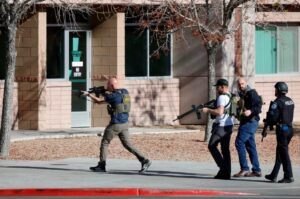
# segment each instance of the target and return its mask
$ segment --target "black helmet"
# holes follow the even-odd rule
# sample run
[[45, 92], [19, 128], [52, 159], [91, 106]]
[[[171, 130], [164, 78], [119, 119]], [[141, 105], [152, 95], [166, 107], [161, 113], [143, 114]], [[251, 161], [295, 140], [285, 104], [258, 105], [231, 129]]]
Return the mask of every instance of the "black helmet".
[[280, 94], [284, 94], [288, 93], [288, 85], [284, 82], [277, 82], [274, 87], [277, 89]]

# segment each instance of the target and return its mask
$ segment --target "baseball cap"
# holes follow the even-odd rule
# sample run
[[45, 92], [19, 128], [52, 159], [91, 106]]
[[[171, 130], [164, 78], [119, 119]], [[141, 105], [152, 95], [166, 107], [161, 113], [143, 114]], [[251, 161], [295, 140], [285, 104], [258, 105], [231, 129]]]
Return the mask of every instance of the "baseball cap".
[[225, 79], [218, 79], [215, 85], [213, 86], [224, 86], [222, 85], [228, 86], [228, 81]]

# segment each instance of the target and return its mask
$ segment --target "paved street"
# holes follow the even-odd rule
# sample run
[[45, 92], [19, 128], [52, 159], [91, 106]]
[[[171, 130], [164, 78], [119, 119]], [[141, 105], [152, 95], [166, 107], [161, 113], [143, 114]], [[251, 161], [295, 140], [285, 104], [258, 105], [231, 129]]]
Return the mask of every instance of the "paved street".
[[[267, 182], [263, 177], [259, 178], [234, 178], [231, 180], [217, 180], [213, 179], [217, 169], [214, 163], [192, 162], [162, 161], [154, 161], [148, 172], [144, 174], [139, 174], [140, 165], [138, 161], [134, 160], [109, 160], [107, 165], [108, 169], [108, 173], [94, 173], [89, 171], [88, 168], [96, 163], [98, 159], [82, 158], [67, 159], [54, 161], [23, 161], [1, 160], [0, 173], [0, 189], [53, 188], [134, 188], [185, 190], [204, 190], [239, 193], [243, 195], [275, 196], [273, 197], [283, 196], [300, 197], [300, 183], [299, 166], [294, 166], [295, 176], [296, 181], [291, 184], [280, 184]], [[272, 165], [263, 165], [263, 172], [266, 173], [270, 171]], [[236, 163], [233, 167], [233, 171], [239, 170]]]

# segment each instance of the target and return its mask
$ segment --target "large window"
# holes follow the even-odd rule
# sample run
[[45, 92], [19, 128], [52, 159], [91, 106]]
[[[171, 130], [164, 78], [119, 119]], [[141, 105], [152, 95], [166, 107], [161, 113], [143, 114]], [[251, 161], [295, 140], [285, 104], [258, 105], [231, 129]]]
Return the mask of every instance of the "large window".
[[47, 78], [64, 78], [64, 31], [62, 27], [48, 27], [47, 30]]
[[267, 74], [286, 73], [290, 73], [299, 72], [299, 26], [275, 26], [274, 27], [264, 28], [256, 27], [256, 74]]
[[125, 35], [126, 39], [125, 48], [125, 69], [126, 77], [152, 77], [171, 76], [171, 60], [170, 35], [167, 40], [168, 49], [164, 48], [160, 50], [155, 57], [154, 52], [158, 50], [160, 46], [160, 42], [166, 42], [164, 41], [160, 41], [156, 39], [152, 39], [152, 33], [148, 30], [141, 32], [138, 30], [136, 26], [126, 26], [126, 31]]

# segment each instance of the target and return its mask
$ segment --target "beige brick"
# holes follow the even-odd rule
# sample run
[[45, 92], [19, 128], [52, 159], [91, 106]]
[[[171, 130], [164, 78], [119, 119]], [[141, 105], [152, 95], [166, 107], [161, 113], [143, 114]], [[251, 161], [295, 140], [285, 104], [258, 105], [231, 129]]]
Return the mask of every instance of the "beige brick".
[[[92, 48], [93, 50], [95, 46], [96, 47], [101, 46], [99, 45], [100, 41], [99, 37], [95, 37], [95, 35], [93, 35], [92, 40]], [[93, 34], [95, 34], [94, 32]]]
[[37, 57], [38, 55], [38, 48], [37, 47], [34, 47], [30, 48], [30, 53], [31, 57]]
[[17, 32], [17, 39], [18, 37], [22, 37], [27, 38], [25, 37], [29, 38], [31, 35], [31, 30], [30, 32], [31, 29], [30, 28], [20, 27]]
[[104, 127], [108, 125], [109, 123], [109, 118], [93, 118], [92, 126], [95, 127]]
[[22, 120], [25, 119], [23, 120], [37, 121], [38, 119], [38, 111], [24, 111], [21, 116]]
[[23, 66], [27, 68], [29, 68], [34, 65], [36, 68], [38, 65], [38, 59], [35, 57], [28, 56], [30, 55], [30, 52], [30, 48], [26, 48], [26, 50], [29, 54], [29, 55], [28, 55], [25, 57], [23, 57]]
[[41, 121], [39, 121], [38, 124], [38, 130], [46, 130], [50, 129], [48, 125], [48, 122], [45, 120]]
[[21, 57], [26, 57], [30, 56], [30, 48], [22, 47], [20, 47], [16, 49], [17, 51], [17, 55]]
[[103, 38], [102, 43], [101, 45], [105, 47], [116, 47], [117, 45], [117, 39], [116, 38], [106, 37], [107, 38]]
[[30, 130], [38, 130], [38, 121], [36, 120], [32, 120], [34, 121], [30, 121]]
[[38, 45], [38, 43], [37, 38], [26, 37], [22, 37], [22, 42], [21, 46], [24, 47], [30, 48], [35, 47], [39, 46]]
[[31, 38], [38, 38], [38, 28], [31, 28]]
[[20, 120], [19, 123], [19, 129], [30, 129], [30, 121], [26, 120]]
[[109, 48], [105, 47], [97, 47], [93, 48], [93, 56], [100, 56], [98, 55], [103, 56], [108, 56], [109, 54]]

